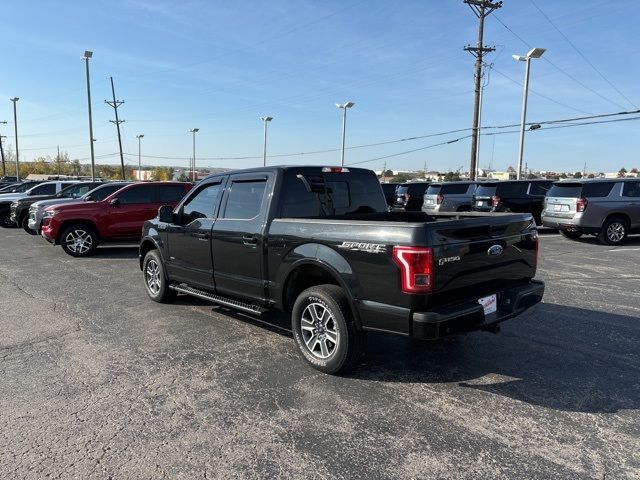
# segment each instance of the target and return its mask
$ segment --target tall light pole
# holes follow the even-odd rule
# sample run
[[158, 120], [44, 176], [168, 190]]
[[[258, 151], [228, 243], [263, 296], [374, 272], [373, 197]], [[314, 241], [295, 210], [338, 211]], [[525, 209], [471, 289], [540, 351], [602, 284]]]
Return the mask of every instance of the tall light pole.
[[266, 166], [266, 162], [267, 140], [267, 124], [273, 120], [273, 117], [269, 116], [260, 117], [264, 124], [264, 134], [263, 155], [263, 166]]
[[517, 180], [521, 179], [522, 171], [523, 158], [525, 129], [527, 108], [528, 92], [530, 69], [530, 62], [532, 58], [540, 58], [547, 49], [542, 48], [534, 48], [528, 52], [526, 56], [513, 55], [513, 58], [519, 61], [524, 61], [526, 64], [522, 106], [521, 121], [519, 144], [519, 152], [517, 174]]
[[336, 108], [337, 107], [343, 110], [342, 136], [341, 157], [341, 166], [344, 166], [344, 153], [345, 149], [346, 127], [346, 120], [347, 110], [356, 104], [353, 102], [349, 101], [343, 104], [336, 104]]
[[[2, 141], [2, 139], [7, 137], [0, 134], [0, 155], [2, 166], [2, 175], [6, 177], [6, 167], [4, 153]], [[0, 124], [7, 124], [7, 122], [5, 121], [0, 121]]]
[[135, 136], [138, 140], [138, 174], [139, 180], [142, 180], [141, 169], [141, 140], [144, 136], [144, 134], [140, 134]]
[[199, 128], [193, 128], [188, 131], [192, 133], [193, 141], [193, 152], [191, 168], [192, 174], [192, 181], [196, 182], [195, 181], [195, 177], [196, 175], [195, 171], [196, 167], [195, 168], [196, 163], [195, 144], [195, 135], [199, 130]]
[[90, 143], [91, 165], [91, 173], [92, 181], [95, 181], [95, 166], [94, 143], [92, 121], [92, 109], [91, 100], [90, 85], [89, 64], [89, 60], [92, 56], [93, 52], [91, 51], [85, 51], [83, 57], [81, 57], [85, 60], [86, 78], [87, 96], [88, 106], [89, 128]]
[[19, 163], [19, 153], [18, 138], [17, 117], [17, 113], [16, 104], [19, 99], [18, 97], [14, 97], [10, 99], [13, 103], [14, 123], [15, 142], [16, 156], [16, 180], [20, 182]]

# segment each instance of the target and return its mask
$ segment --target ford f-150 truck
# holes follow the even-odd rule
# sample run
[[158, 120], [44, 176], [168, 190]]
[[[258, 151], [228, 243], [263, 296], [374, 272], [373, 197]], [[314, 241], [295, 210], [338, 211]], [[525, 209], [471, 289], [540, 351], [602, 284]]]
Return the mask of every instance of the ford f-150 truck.
[[140, 248], [140, 264], [148, 296], [156, 302], [168, 302], [181, 292], [258, 316], [270, 308], [290, 312], [294, 339], [303, 357], [314, 367], [329, 374], [350, 368], [362, 352], [365, 331], [398, 333], [420, 339], [431, 339], [474, 330], [498, 331], [497, 324], [522, 312], [542, 300], [544, 283], [535, 279], [539, 236], [531, 214], [448, 213], [434, 216], [421, 212], [388, 212], [385, 198], [375, 174], [368, 170], [339, 167], [289, 167], [264, 168], [215, 174], [201, 181], [176, 207], [162, 206], [156, 218], [144, 223]]

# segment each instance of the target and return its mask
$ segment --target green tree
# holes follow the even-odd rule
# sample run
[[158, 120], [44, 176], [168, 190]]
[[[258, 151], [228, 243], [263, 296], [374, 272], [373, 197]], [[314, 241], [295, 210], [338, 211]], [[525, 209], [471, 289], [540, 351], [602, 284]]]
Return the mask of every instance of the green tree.
[[622, 167], [619, 171], [617, 176], [620, 177], [624, 177], [626, 175], [627, 171], [625, 167]]
[[186, 173], [182, 172], [178, 177], [178, 181], [185, 182], [189, 181], [189, 178]]
[[577, 179], [581, 179], [582, 177], [582, 173], [580, 171], [576, 171], [573, 176], [573, 177]]
[[591, 179], [595, 178], [595, 175], [593, 173], [589, 173], [591, 174], [588, 174], [587, 178]]

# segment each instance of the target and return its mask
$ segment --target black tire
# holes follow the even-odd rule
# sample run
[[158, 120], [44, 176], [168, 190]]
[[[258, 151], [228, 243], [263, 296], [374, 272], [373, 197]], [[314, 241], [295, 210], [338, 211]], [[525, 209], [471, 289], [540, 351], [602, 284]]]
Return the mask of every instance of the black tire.
[[177, 292], [168, 288], [169, 284], [161, 257], [157, 250], [150, 250], [145, 256], [142, 269], [145, 287], [148, 296], [154, 301], [160, 303], [169, 303], [177, 297]]
[[10, 211], [9, 209], [5, 209], [1, 211], [0, 212], [0, 227], [7, 228], [13, 228], [17, 225], [10, 219]]
[[298, 296], [293, 306], [291, 319], [294, 339], [303, 358], [314, 368], [324, 373], [331, 374], [342, 373], [352, 368], [361, 357], [365, 342], [364, 333], [356, 329], [350, 307], [346, 296], [342, 289], [335, 285], [321, 285], [306, 289]]
[[583, 233], [579, 231], [560, 230], [561, 235], [565, 237], [566, 238], [574, 240], [578, 239], [582, 237]]
[[31, 235], [35, 235], [38, 233], [34, 230], [30, 229], [28, 225], [29, 219], [28, 215], [24, 215], [20, 223], [25, 232]]
[[629, 226], [624, 218], [618, 217], [611, 217], [606, 219], [601, 230], [598, 234], [598, 239], [601, 244], [614, 246], [623, 244], [628, 235]]
[[94, 227], [84, 224], [73, 224], [63, 229], [62, 233], [59, 238], [59, 242], [65, 252], [70, 255], [76, 257], [87, 257], [93, 254], [99, 243], [99, 237]]

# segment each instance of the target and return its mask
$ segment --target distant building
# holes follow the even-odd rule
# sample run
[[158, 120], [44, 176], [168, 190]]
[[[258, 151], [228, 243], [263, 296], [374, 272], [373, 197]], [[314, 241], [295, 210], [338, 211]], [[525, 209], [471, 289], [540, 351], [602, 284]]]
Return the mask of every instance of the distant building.
[[490, 178], [496, 180], [513, 180], [517, 178], [517, 174], [516, 174], [515, 170], [513, 171], [509, 171], [503, 172], [497, 171], [493, 171], [488, 174], [488, 178]]

